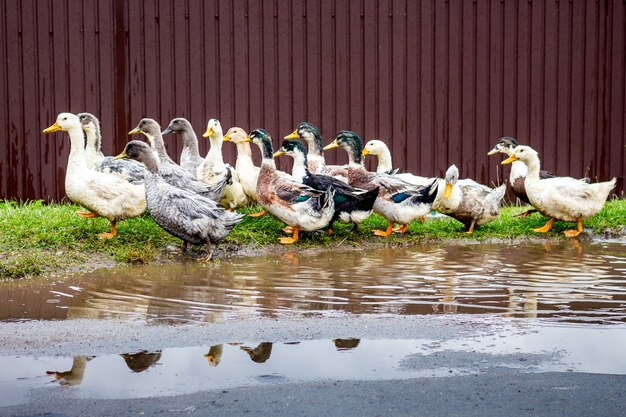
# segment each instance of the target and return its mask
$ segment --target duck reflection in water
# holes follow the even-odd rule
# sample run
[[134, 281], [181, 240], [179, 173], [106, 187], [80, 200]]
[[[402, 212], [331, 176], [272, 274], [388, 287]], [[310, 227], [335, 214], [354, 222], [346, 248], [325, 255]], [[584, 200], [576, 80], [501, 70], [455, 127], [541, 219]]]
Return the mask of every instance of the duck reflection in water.
[[245, 346], [241, 346], [240, 349], [247, 352], [253, 362], [259, 363], [263, 363], [267, 361], [270, 357], [272, 349], [272, 342], [261, 342], [257, 347], [253, 349]]
[[55, 375], [55, 379], [59, 381], [60, 385], [65, 386], [71, 386], [80, 385], [82, 382], [86, 366], [87, 361], [91, 360], [94, 357], [88, 357], [84, 355], [74, 356], [71, 370], [62, 372], [52, 371], [46, 371], [46, 374], [51, 375]]
[[136, 353], [130, 354], [131, 353], [121, 354], [120, 355], [125, 361], [128, 368], [137, 373], [142, 372], [146, 370], [153, 365], [158, 362], [161, 357], [161, 351], [150, 352], [146, 350], [143, 350]]
[[208, 362], [211, 367], [216, 367], [220, 363], [222, 355], [223, 349], [223, 345], [221, 344], [217, 344], [219, 345], [215, 345], [211, 346], [208, 353], [204, 355]]
[[333, 339], [333, 342], [337, 350], [348, 350], [356, 348], [359, 344], [360, 343], [360, 339], [354, 338], [348, 338], [344, 339]]

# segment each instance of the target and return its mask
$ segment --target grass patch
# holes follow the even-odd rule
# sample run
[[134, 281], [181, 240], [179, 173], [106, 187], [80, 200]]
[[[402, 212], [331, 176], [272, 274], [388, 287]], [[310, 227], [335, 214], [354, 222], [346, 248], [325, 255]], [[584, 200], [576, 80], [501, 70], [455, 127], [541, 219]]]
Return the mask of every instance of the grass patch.
[[[47, 204], [37, 201], [20, 204], [9, 201], [0, 201], [0, 278], [15, 278], [48, 273], [55, 270], [77, 268], [80, 263], [91, 262], [98, 257], [108, 259], [112, 262], [147, 264], [161, 257], [168, 245], [180, 246], [181, 241], [163, 230], [147, 215], [119, 222], [117, 238], [102, 241], [95, 235], [109, 230], [109, 222], [102, 218], [84, 219], [74, 213], [81, 208], [72, 204]], [[332, 236], [325, 233], [303, 233], [296, 246], [300, 248], [321, 247], [335, 247], [339, 245], [350, 245], [357, 246], [367, 241], [382, 245], [404, 244], [432, 240], [463, 240], [508, 239], [543, 236], [531, 230], [543, 225], [548, 219], [536, 213], [522, 220], [514, 216], [529, 207], [510, 206], [502, 208], [500, 217], [488, 224], [476, 228], [473, 235], [467, 235], [462, 224], [451, 218], [427, 219], [425, 223], [413, 222], [405, 235], [394, 234], [385, 238], [372, 237], [372, 229], [386, 229], [387, 221], [378, 215], [373, 215], [361, 224], [357, 232], [351, 233], [351, 225], [335, 223]], [[247, 217], [235, 227], [224, 242], [233, 245], [267, 246], [278, 242], [278, 238], [285, 235], [279, 230], [285, 225], [271, 215], [258, 218]], [[624, 234], [626, 229], [626, 200], [616, 198], [609, 201], [601, 212], [584, 222], [585, 229], [596, 234]], [[561, 231], [575, 227], [574, 223], [556, 222], [548, 237], [564, 239]], [[251, 206], [240, 211], [247, 214], [259, 211], [260, 206]]]

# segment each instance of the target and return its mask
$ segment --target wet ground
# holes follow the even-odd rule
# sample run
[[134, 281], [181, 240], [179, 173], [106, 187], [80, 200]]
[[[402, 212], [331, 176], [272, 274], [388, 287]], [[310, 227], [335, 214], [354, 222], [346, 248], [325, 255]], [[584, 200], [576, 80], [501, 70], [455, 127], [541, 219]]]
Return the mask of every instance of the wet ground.
[[[85, 401], [98, 404], [91, 414], [135, 415], [138, 410], [179, 412], [185, 414], [280, 414], [285, 397], [300, 405], [290, 411], [308, 415], [324, 414], [317, 404], [299, 410], [313, 398], [334, 402], [333, 384], [358, 403], [344, 410], [351, 400], [339, 399], [335, 414], [412, 414], [417, 400], [460, 401], [453, 409], [431, 409], [430, 415], [524, 415], [529, 414], [622, 415], [626, 398], [626, 241], [599, 241], [585, 244], [571, 240], [550, 244], [488, 245], [449, 245], [301, 255], [296, 251], [273, 257], [235, 259], [211, 264], [193, 263], [100, 270], [87, 275], [0, 284], [0, 390], [0, 415], [34, 415], [44, 403], [57, 415], [92, 415], [79, 408]], [[511, 402], [510, 408], [478, 401], [473, 395], [495, 401], [495, 395]], [[596, 392], [597, 404], [583, 399], [581, 392]], [[365, 406], [371, 396], [379, 398], [375, 405]], [[271, 397], [275, 405], [257, 408]], [[545, 389], [552, 393], [545, 399], [537, 394]], [[568, 403], [553, 409], [551, 400]], [[469, 407], [459, 395], [479, 408]]]

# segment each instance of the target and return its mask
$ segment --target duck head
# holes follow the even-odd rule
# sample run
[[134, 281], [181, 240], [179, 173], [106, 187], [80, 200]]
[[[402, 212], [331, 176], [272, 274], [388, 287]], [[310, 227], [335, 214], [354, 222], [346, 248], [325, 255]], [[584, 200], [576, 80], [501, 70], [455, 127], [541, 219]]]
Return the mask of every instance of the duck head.
[[55, 123], [51, 126], [47, 128], [42, 131], [44, 133], [50, 133], [55, 132], [60, 130], [67, 131], [77, 127], [80, 128], [81, 124], [79, 119], [77, 115], [70, 113], [65, 112], [58, 115]]
[[444, 180], [445, 180], [445, 188], [443, 198], [449, 198], [452, 192], [453, 187], [458, 180], [459, 176], [459, 171], [457, 167], [453, 163], [446, 172]]
[[358, 134], [352, 131], [340, 131], [334, 140], [330, 144], [323, 148], [325, 150], [336, 148], [342, 148], [348, 153], [349, 163], [352, 164], [356, 164], [360, 165], [362, 161], [362, 154], [363, 150], [362, 141]]
[[224, 136], [223, 141], [230, 141], [236, 144], [245, 142], [249, 142], [248, 138], [248, 134], [246, 133], [244, 129], [237, 127], [231, 127]]
[[114, 159], [132, 159], [140, 162], [144, 164], [149, 170], [153, 172], [157, 170], [157, 161], [149, 145], [142, 141], [136, 140], [132, 140], [126, 144], [124, 151], [115, 157]]
[[160, 133], [163, 135], [171, 133], [180, 134], [188, 131], [192, 131], [193, 129], [190, 123], [187, 119], [183, 118], [174, 118], [169, 124], [167, 128]]
[[150, 139], [154, 138], [155, 136], [160, 135], [161, 131], [160, 125], [153, 119], [147, 118], [143, 118], [139, 123], [135, 129], [131, 130], [128, 134], [130, 135], [142, 133], [143, 134]]
[[275, 153], [274, 152], [274, 157], [277, 157], [281, 155], [286, 155], [290, 156], [294, 158], [299, 157], [306, 159], [306, 152], [304, 146], [300, 141], [296, 140], [285, 140], [282, 144], [281, 148]]
[[362, 156], [371, 155], [381, 155], [386, 152], [384, 151], [389, 152], [388, 148], [383, 141], [374, 139], [367, 142], [362, 152]]
[[514, 150], [519, 144], [514, 137], [501, 137], [497, 143], [491, 151], [489, 151], [487, 155], [493, 155], [497, 153], [503, 153], [507, 155], [512, 155]]
[[520, 160], [528, 165], [536, 160], [538, 161], [538, 154], [535, 150], [528, 146], [524, 146], [520, 145], [515, 148], [511, 156], [507, 159], [501, 162], [501, 164], [509, 164], [517, 160]]
[[257, 145], [260, 149], [262, 154], [263, 159], [273, 159], [273, 149], [270, 135], [266, 130], [259, 128], [251, 132], [249, 137], [251, 141]]
[[99, 129], [98, 128], [100, 124], [99, 120], [92, 114], [84, 112], [77, 115], [80, 121], [83, 131], [92, 133], [96, 134]]
[[207, 130], [203, 133], [202, 137], [208, 137], [221, 136], [223, 131], [220, 122], [216, 119], [210, 119], [207, 125]]

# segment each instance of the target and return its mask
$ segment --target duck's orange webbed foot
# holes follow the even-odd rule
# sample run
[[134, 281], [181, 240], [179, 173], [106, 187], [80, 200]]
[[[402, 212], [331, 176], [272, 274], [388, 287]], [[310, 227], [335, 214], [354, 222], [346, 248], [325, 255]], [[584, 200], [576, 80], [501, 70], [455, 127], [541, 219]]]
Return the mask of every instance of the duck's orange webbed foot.
[[77, 211], [74, 213], [81, 217], [86, 218], [95, 218], [100, 216], [98, 214], [87, 211]]
[[539, 228], [537, 228], [531, 229], [535, 232], [540, 233], [547, 233], [551, 228], [555, 220], [554, 218], [551, 218], [545, 225]]
[[284, 245], [291, 244], [295, 243], [298, 240], [299, 236], [299, 228], [294, 226], [293, 231], [293, 236], [291, 237], [287, 237], [279, 238], [279, 242]]
[[266, 214], [267, 213], [266, 210], [262, 210], [262, 211], [256, 213], [248, 214], [249, 217], [255, 218], [260, 217]]
[[115, 237], [117, 234], [116, 226], [115, 222], [111, 222], [111, 231], [98, 234], [98, 238], [103, 239], [109, 239]]
[[384, 231], [379, 230], [375, 230], [373, 231], [374, 235], [379, 236], [389, 236], [393, 231], [393, 222], [390, 221], [388, 226], [386, 230]]
[[406, 232], [408, 228], [408, 226], [407, 224], [403, 224], [398, 227], [392, 229], [394, 233], [395, 232], [402, 234]]
[[577, 229], [572, 229], [563, 231], [564, 234], [568, 237], [574, 237], [579, 236], [583, 229], [582, 223], [582, 219], [579, 218], [577, 221]]

